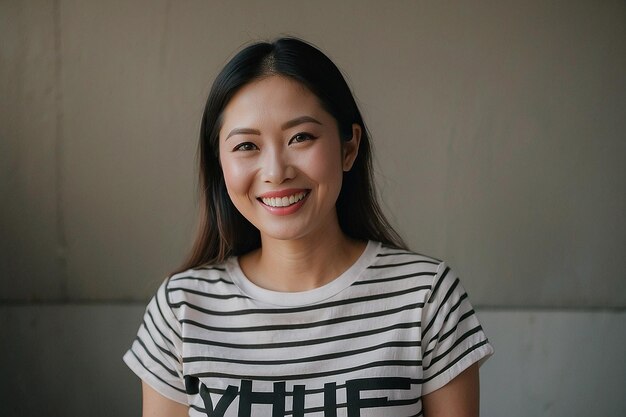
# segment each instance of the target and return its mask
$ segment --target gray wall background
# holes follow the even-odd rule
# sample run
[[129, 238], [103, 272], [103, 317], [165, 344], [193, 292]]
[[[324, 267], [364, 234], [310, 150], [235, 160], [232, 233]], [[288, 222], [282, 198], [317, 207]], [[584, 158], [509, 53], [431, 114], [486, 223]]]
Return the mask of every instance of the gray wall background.
[[[165, 275], [178, 266], [190, 245], [196, 219], [195, 150], [203, 104], [214, 76], [233, 53], [249, 41], [290, 33], [317, 44], [341, 67], [355, 92], [374, 139], [379, 190], [386, 211], [414, 250], [447, 260], [459, 271], [497, 352], [482, 370], [482, 415], [617, 416], [626, 415], [624, 348], [626, 341], [626, 167], [626, 4], [622, 1], [315, 1], [33, 1], [1, 0], [0, 5], [0, 325], [1, 415], [137, 415], [139, 408], [139, 384], [119, 360], [140, 322], [143, 307]], [[33, 402], [33, 390], [43, 393]]]

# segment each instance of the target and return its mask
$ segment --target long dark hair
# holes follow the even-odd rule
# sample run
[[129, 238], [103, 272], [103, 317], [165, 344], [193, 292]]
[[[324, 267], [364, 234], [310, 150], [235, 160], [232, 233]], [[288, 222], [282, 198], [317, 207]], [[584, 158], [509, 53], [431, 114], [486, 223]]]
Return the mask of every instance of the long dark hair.
[[235, 208], [228, 195], [219, 159], [219, 132], [221, 128], [223, 110], [237, 91], [245, 85], [260, 78], [275, 75], [288, 77], [301, 83], [317, 96], [325, 110], [336, 119], [341, 140], [351, 140], [353, 123], [361, 126], [362, 132], [358, 155], [350, 171], [344, 173], [342, 186], [336, 205], [340, 228], [346, 235], [359, 240], [376, 240], [393, 247], [406, 249], [406, 245], [384, 216], [377, 202], [374, 187], [369, 134], [353, 96], [340, 71], [330, 59], [311, 44], [295, 38], [281, 38], [271, 43], [261, 42], [250, 45], [235, 55], [216, 77], [209, 95], [202, 120], [199, 147], [201, 199], [202, 211], [198, 234], [191, 253], [179, 271], [222, 262], [231, 255], [239, 256], [261, 246], [260, 232]]

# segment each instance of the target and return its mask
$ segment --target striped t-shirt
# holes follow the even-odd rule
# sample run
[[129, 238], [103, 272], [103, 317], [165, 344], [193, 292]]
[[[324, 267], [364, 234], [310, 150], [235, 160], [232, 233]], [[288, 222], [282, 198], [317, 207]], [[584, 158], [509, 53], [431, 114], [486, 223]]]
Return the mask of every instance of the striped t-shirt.
[[148, 306], [136, 339], [123, 359], [137, 375], [165, 397], [190, 406], [189, 416], [319, 416], [414, 416], [422, 414], [421, 396], [440, 388], [472, 364], [483, 360], [493, 352], [457, 276], [446, 264], [428, 257], [388, 247], [370, 241], [362, 255], [347, 271], [326, 285], [309, 291], [290, 293], [275, 292], [258, 287], [244, 276], [236, 258], [231, 258], [222, 265], [185, 271], [166, 279]]

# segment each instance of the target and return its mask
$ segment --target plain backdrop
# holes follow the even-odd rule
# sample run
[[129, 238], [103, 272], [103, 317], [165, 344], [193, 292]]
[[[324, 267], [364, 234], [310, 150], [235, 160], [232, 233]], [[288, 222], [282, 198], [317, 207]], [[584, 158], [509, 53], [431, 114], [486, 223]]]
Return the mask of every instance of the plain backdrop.
[[368, 1], [207, 1], [185, 2], [149, 1], [2, 1], [2, 28], [0, 181], [2, 236], [0, 251], [0, 298], [11, 300], [145, 300], [167, 273], [178, 266], [189, 248], [196, 219], [195, 188], [195, 153], [201, 113], [212, 79], [230, 56], [249, 41], [291, 34], [315, 43], [330, 56], [347, 75], [374, 138], [380, 195], [386, 211], [415, 251], [445, 259], [460, 271], [475, 303], [490, 306], [625, 307], [626, 225], [626, 165], [621, 162], [626, 152], [626, 8], [622, 1], [480, 2]]
[[[626, 383], [625, 361], [614, 343], [625, 344], [626, 255], [626, 3], [622, 1], [330, 1], [312, 1], [4, 0], [0, 2], [0, 320], [3, 383], [0, 401], [20, 411], [34, 381], [48, 381], [47, 400], [28, 406], [34, 416], [44, 404], [59, 404], [49, 415], [79, 415], [102, 394], [101, 412], [119, 416], [137, 409], [137, 392], [114, 387], [139, 386], [118, 361], [140, 321], [142, 308], [165, 276], [179, 265], [190, 247], [197, 218], [196, 150], [201, 114], [213, 78], [232, 54], [251, 41], [292, 34], [316, 44], [338, 64], [354, 91], [373, 137], [378, 191], [385, 211], [415, 251], [444, 259], [459, 272], [473, 302], [491, 324], [496, 355], [486, 366], [484, 403], [490, 416], [512, 408], [521, 415], [587, 415], [594, 400], [605, 407], [602, 415], [623, 415], [625, 404], [618, 394]], [[72, 376], [72, 389], [54, 382], [63, 374]], [[537, 389], [537, 380], [550, 381], [549, 388]]]

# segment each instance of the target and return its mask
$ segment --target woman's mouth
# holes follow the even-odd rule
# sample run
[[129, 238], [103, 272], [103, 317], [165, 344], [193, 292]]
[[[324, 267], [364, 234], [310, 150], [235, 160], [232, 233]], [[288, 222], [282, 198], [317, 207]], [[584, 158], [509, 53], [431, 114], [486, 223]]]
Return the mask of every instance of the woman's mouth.
[[297, 212], [305, 202], [310, 192], [310, 189], [300, 189], [298, 190], [285, 190], [277, 192], [272, 192], [264, 194], [256, 199], [262, 204], [262, 206], [271, 213], [277, 215], [288, 215]]
[[297, 203], [303, 199], [308, 193], [308, 191], [304, 191], [296, 193], [287, 196], [279, 197], [265, 197], [259, 199], [266, 205], [272, 207], [287, 207]]

